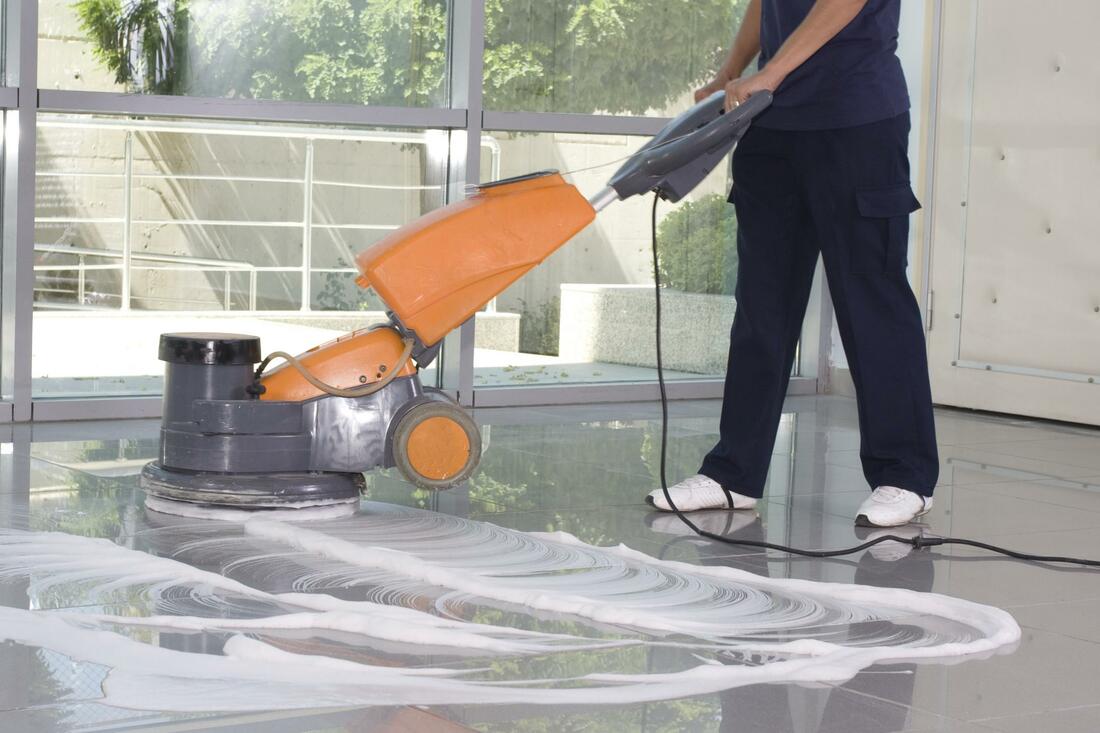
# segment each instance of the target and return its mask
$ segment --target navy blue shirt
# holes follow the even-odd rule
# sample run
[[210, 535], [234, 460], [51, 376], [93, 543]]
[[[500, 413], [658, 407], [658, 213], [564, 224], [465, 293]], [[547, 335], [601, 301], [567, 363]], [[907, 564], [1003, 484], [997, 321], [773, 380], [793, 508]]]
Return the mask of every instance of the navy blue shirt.
[[[896, 55], [901, 0], [868, 0], [867, 4], [851, 22], [796, 70], [792, 72], [776, 90], [772, 106], [757, 118], [755, 125], [780, 130], [819, 130], [849, 127], [875, 122], [899, 115], [909, 109], [909, 97], [900, 61]], [[760, 68], [764, 66], [805, 18], [816, 0], [762, 0]]]

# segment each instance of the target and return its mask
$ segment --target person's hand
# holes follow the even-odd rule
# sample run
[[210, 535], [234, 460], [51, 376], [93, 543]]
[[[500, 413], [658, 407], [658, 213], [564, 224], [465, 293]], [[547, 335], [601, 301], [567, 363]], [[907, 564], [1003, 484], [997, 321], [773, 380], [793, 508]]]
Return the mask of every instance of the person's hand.
[[709, 97], [713, 94], [724, 89], [726, 85], [726, 80], [716, 78], [704, 86], [694, 92], [694, 102], [698, 103]]
[[765, 91], [773, 92], [783, 80], [779, 75], [766, 68], [748, 76], [735, 79], [725, 85], [725, 108], [727, 112], [738, 106], [756, 92]]

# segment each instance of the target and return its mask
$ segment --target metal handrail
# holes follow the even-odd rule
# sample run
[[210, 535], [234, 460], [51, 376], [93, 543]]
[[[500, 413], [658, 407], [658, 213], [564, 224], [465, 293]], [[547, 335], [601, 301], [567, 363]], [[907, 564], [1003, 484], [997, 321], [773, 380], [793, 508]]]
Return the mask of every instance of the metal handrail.
[[[257, 269], [254, 264], [243, 261], [194, 257], [189, 255], [175, 255], [163, 253], [137, 252], [131, 255], [133, 259], [148, 261], [191, 263], [211, 268], [228, 267], [241, 270], [250, 269]], [[77, 254], [116, 259], [122, 259], [122, 253], [114, 251], [63, 245], [36, 244], [34, 248], [36, 252], [45, 252], [63, 254]]]
[[[296, 272], [300, 274], [301, 311], [311, 311], [311, 275], [320, 272], [356, 273], [354, 268], [317, 268], [312, 265], [312, 236], [314, 230], [371, 230], [388, 231], [398, 228], [398, 224], [332, 223], [315, 221], [312, 200], [314, 187], [416, 191], [445, 189], [446, 183], [422, 185], [364, 183], [313, 178], [313, 142], [321, 140], [423, 144], [435, 155], [446, 154], [447, 134], [433, 129], [424, 131], [338, 130], [311, 127], [156, 120], [112, 119], [49, 116], [39, 119], [39, 128], [66, 128], [78, 130], [115, 129], [126, 133], [122, 171], [61, 170], [37, 172], [40, 178], [114, 178], [123, 180], [123, 209], [121, 217], [41, 217], [36, 220], [43, 223], [109, 223], [122, 225], [121, 251], [108, 251], [60, 245], [36, 245], [35, 252], [73, 255], [78, 259], [75, 268], [53, 265], [35, 266], [36, 272], [53, 272], [78, 269], [77, 302], [84, 305], [86, 293], [86, 272], [96, 270], [117, 269], [122, 273], [121, 310], [129, 310], [131, 294], [131, 272], [144, 269], [167, 270], [173, 267], [143, 268], [131, 264], [138, 261], [182, 265], [185, 269], [225, 271], [224, 308], [230, 311], [230, 273], [249, 272], [249, 310], [256, 311], [257, 272]], [[306, 141], [307, 154], [301, 177], [178, 173], [134, 170], [133, 142], [135, 133], [171, 133], [292, 138]], [[185, 217], [151, 220], [135, 218], [131, 202], [134, 182], [139, 179], [301, 183], [304, 189], [302, 221], [265, 221], [211, 220]], [[136, 252], [132, 246], [132, 225], [138, 224], [171, 225], [297, 228], [302, 229], [302, 251], [300, 264], [290, 267], [255, 266], [245, 262]], [[483, 135], [479, 143], [490, 151], [492, 178], [500, 177], [500, 145], [491, 135]], [[118, 264], [88, 265], [85, 260], [91, 256], [122, 260]], [[52, 288], [35, 288], [41, 292], [63, 292]], [[495, 298], [489, 308], [495, 308]]]
[[[210, 259], [191, 256], [141, 252], [125, 254], [121, 252], [63, 245], [35, 244], [34, 252], [75, 256], [78, 260], [75, 266], [61, 265], [34, 265], [34, 271], [39, 272], [76, 270], [78, 274], [77, 301], [83, 306], [86, 294], [86, 271], [93, 270], [123, 269], [127, 266], [125, 261], [160, 262], [178, 265], [183, 267], [155, 268], [129, 268], [135, 269], [170, 270], [225, 271], [223, 303], [225, 311], [231, 310], [232, 302], [229, 276], [234, 272], [249, 272], [249, 310], [256, 311], [257, 267], [251, 263], [242, 261]], [[85, 259], [89, 257], [123, 260], [119, 264], [103, 265], [88, 265]]]

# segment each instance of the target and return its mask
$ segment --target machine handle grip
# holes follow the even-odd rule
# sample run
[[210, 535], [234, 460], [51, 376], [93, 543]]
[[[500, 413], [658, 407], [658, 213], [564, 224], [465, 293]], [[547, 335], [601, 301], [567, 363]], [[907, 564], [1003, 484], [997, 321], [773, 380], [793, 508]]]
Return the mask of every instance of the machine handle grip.
[[744, 133], [754, 118], [771, 104], [772, 93], [765, 91], [755, 93], [728, 113], [724, 111], [725, 92], [717, 92], [674, 119], [651, 140], [627, 160], [610, 180], [608, 186], [621, 199], [655, 190], [668, 200], [676, 201], [700, 183]]
[[[755, 117], [762, 112], [772, 103], [772, 93], [762, 90], [752, 95], [738, 106], [727, 112], [718, 111], [718, 117], [695, 131], [663, 145], [658, 145], [645, 160], [643, 167], [648, 175], [662, 175], [682, 167], [702, 154], [727, 142], [730, 137], [739, 137]], [[713, 107], [724, 108], [725, 92], [717, 92], [702, 103], [708, 111]]]

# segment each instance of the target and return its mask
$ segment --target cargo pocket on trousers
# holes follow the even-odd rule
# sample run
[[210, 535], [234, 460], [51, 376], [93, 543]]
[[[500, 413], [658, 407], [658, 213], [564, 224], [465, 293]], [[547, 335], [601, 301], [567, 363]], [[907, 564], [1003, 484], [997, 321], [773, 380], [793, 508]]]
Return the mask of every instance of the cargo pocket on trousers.
[[907, 254], [909, 223], [908, 215], [922, 207], [907, 182], [885, 186], [856, 190], [857, 215], [849, 260], [853, 272], [871, 274], [904, 272], [907, 264]]

